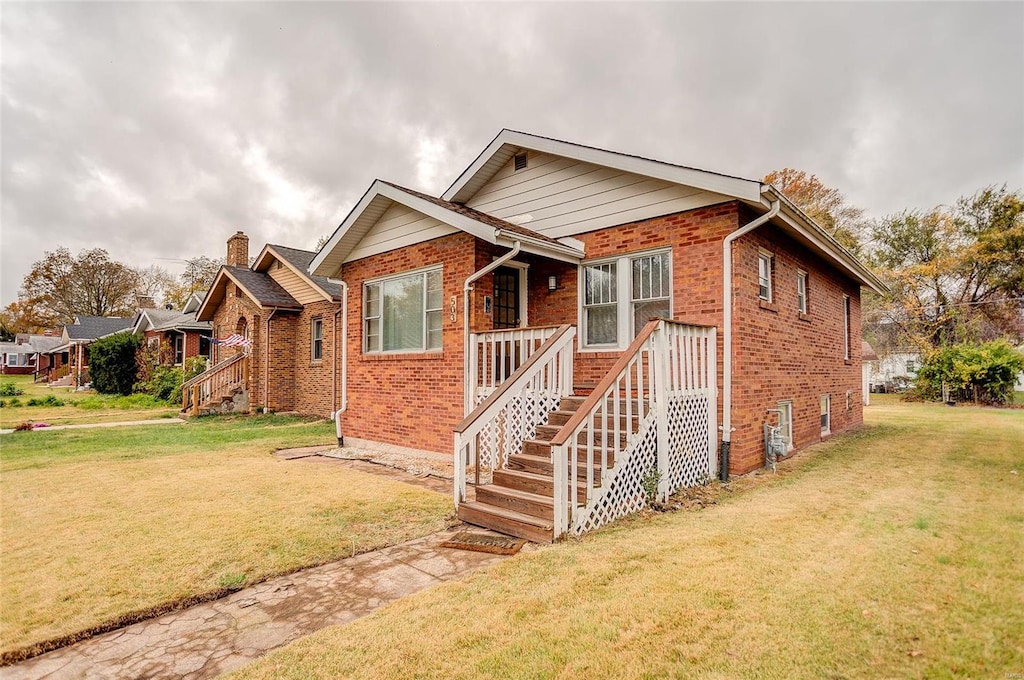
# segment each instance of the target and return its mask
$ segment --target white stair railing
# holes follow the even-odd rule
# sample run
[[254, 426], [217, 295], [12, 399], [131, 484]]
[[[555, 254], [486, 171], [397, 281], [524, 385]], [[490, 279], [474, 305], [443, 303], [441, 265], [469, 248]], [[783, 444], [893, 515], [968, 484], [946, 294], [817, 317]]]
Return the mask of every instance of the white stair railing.
[[532, 350], [520, 365], [502, 382], [493, 388], [483, 401], [456, 427], [454, 433], [454, 494], [456, 507], [466, 499], [467, 467], [475, 470], [475, 484], [479, 485], [483, 469], [495, 470], [504, 468], [508, 462], [508, 457], [522, 451], [523, 441], [535, 436], [537, 426], [546, 423], [550, 412], [556, 408], [562, 398], [572, 393], [574, 339], [576, 332], [573, 326], [564, 325], [552, 328], [546, 339]]
[[504, 382], [547, 340], [558, 330], [560, 326], [547, 326], [489, 331], [470, 335], [470, 351], [468, 373], [466, 377], [467, 384], [471, 397], [468, 410], [472, 410], [498, 386]]
[[554, 499], [554, 538], [569, 532], [580, 534], [642, 508], [647, 503], [647, 489], [657, 479], [657, 497], [662, 500], [683, 486], [696, 483], [714, 474], [716, 434], [716, 364], [715, 329], [664, 320], [652, 320], [645, 326], [574, 415], [552, 439]]

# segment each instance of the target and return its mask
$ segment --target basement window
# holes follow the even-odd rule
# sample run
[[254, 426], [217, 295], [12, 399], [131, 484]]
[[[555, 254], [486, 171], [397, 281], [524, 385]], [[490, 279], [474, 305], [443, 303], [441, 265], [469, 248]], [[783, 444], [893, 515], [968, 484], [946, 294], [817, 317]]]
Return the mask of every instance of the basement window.
[[442, 349], [442, 269], [439, 267], [371, 281], [364, 283], [363, 315], [364, 325], [364, 353], [410, 352]]
[[528, 152], [522, 152], [514, 155], [514, 171], [519, 171], [527, 168], [528, 164]]

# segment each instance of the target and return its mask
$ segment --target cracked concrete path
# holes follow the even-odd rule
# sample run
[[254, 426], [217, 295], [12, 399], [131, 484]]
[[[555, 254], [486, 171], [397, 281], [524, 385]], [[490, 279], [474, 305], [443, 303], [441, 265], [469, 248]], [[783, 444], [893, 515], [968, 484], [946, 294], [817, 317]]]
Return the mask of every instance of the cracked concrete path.
[[3, 680], [77, 678], [209, 678], [237, 668], [274, 649], [327, 626], [347, 623], [374, 611], [378, 607], [431, 586], [465, 576], [476, 569], [503, 560], [505, 556], [443, 548], [440, 544], [465, 527], [457, 527], [398, 545], [283, 576], [237, 592], [225, 598], [148, 620], [0, 669]]

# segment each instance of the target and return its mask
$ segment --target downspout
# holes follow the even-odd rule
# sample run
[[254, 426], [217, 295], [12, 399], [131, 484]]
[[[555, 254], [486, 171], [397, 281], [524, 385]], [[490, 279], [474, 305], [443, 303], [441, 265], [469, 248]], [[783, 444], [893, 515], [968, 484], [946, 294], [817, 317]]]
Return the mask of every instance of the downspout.
[[470, 339], [470, 294], [473, 289], [472, 284], [477, 280], [493, 271], [515, 257], [520, 252], [521, 244], [518, 240], [514, 242], [512, 250], [498, 258], [474, 273], [465, 280], [464, 287], [464, 350], [463, 365], [464, 387], [464, 415], [469, 415], [472, 410], [472, 393], [469, 373]]
[[264, 369], [263, 373], [264, 387], [264, 400], [263, 413], [269, 413], [269, 355], [271, 335], [271, 320], [278, 309], [272, 308], [266, 320], [266, 331], [264, 341]]
[[342, 298], [341, 307], [335, 312], [333, 321], [335, 349], [333, 355], [332, 388], [332, 405], [338, 405], [337, 390], [338, 369], [337, 365], [338, 355], [337, 349], [338, 345], [338, 321], [339, 313], [342, 317], [341, 352], [341, 403], [333, 415], [335, 423], [338, 446], [342, 447], [344, 443], [342, 427], [342, 415], [347, 409], [347, 303], [349, 290], [346, 282], [340, 279], [328, 278], [329, 282], [340, 286]]
[[719, 477], [725, 483], [729, 478], [729, 460], [731, 444], [731, 434], [733, 430], [731, 425], [733, 340], [732, 325], [733, 291], [732, 270], [732, 243], [736, 240], [763, 225], [778, 214], [780, 207], [779, 199], [772, 200], [771, 210], [730, 234], [723, 241], [723, 403], [722, 436]]

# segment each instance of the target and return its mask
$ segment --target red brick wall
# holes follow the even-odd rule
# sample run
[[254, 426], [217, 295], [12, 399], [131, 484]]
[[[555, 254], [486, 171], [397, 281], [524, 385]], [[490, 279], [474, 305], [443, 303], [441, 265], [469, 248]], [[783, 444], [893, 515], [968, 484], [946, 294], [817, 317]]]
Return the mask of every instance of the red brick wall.
[[[249, 399], [250, 407], [263, 406], [263, 384], [262, 380], [263, 370], [262, 339], [264, 331], [261, 309], [245, 295], [236, 295], [236, 286], [230, 282], [226, 286], [225, 296], [216, 310], [211, 321], [215, 337], [221, 338], [235, 333], [239, 319], [246, 319], [252, 341], [248, 390], [250, 395]], [[241, 352], [241, 348], [218, 346], [215, 350], [215, 363]]]
[[[474, 236], [459, 233], [383, 254], [361, 259], [343, 266], [342, 277], [348, 284], [348, 408], [343, 417], [343, 433], [351, 437], [446, 453], [452, 450], [452, 428], [463, 418], [463, 302], [462, 289], [465, 279], [475, 271], [477, 262], [490, 256], [478, 255]], [[443, 351], [409, 354], [363, 354], [362, 347], [363, 282], [368, 279], [407, 271], [436, 264], [443, 264]], [[451, 297], [456, 297], [456, 321], [450, 320]]]
[[[781, 399], [793, 401], [793, 438], [798, 449], [821, 440], [820, 419], [820, 396], [831, 395], [831, 433], [862, 425], [863, 417], [861, 386], [861, 326], [859, 286], [773, 226], [765, 226], [738, 240], [734, 246], [734, 275], [737, 289], [734, 300], [734, 350], [733, 427], [731, 471], [745, 473], [763, 465], [763, 423], [777, 421], [765, 409], [774, 408]], [[758, 294], [757, 258], [760, 247], [774, 255], [773, 303], [761, 304]], [[808, 273], [808, 314], [802, 319], [797, 310], [796, 277], [798, 268]], [[844, 360], [843, 331], [843, 295], [851, 299], [850, 360]], [[847, 411], [847, 392], [851, 392], [850, 407]]]

